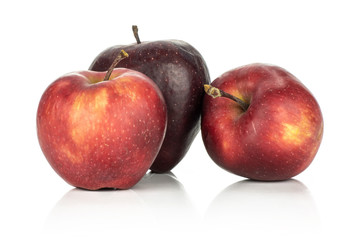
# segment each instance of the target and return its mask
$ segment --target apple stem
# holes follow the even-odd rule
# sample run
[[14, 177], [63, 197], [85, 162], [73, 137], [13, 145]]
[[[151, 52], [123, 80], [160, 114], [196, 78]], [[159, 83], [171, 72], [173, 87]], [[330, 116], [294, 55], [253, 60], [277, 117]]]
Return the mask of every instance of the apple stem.
[[222, 97], [228, 98], [238, 103], [243, 111], [245, 112], [248, 109], [249, 105], [249, 104], [239, 98], [236, 97], [230, 94], [225, 92], [222, 90], [207, 84], [204, 84], [204, 89], [207, 94], [213, 98]]
[[129, 56], [128, 53], [127, 53], [123, 50], [121, 50], [120, 54], [116, 57], [112, 64], [109, 68], [105, 76], [103, 81], [108, 81], [110, 78], [112, 72], [117, 64], [122, 60], [128, 57]]
[[137, 44], [140, 44], [141, 43], [138, 33], [138, 29], [137, 25], [133, 25], [132, 28], [132, 30], [137, 42]]

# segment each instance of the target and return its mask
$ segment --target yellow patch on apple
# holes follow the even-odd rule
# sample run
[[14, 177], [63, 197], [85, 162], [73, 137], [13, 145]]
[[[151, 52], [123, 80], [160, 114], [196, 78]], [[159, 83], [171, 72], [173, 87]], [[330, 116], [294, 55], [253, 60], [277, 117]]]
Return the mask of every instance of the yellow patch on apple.
[[75, 99], [69, 114], [69, 129], [71, 129], [70, 134], [74, 143], [79, 144], [84, 144], [85, 140], [90, 135], [95, 134], [93, 130], [97, 129], [97, 125], [102, 124], [97, 120], [106, 114], [106, 107], [108, 103], [108, 95], [106, 89], [101, 89], [98, 91], [94, 92], [93, 96], [90, 94], [91, 98], [83, 93], [78, 95]]
[[82, 158], [80, 154], [76, 154], [76, 155], [72, 153], [66, 145], [62, 145], [60, 149], [61, 152], [66, 156], [68, 160], [74, 163], [77, 163], [82, 162]]
[[[114, 85], [117, 92], [121, 95], [125, 95], [130, 98], [130, 99], [133, 103], [136, 99], [136, 94], [126, 85], [120, 84], [118, 83]], [[121, 80], [121, 83], [130, 84], [132, 80], [125, 78]]]
[[295, 145], [301, 145], [304, 141], [312, 136], [312, 132], [310, 128], [312, 127], [311, 123], [308, 118], [305, 114], [301, 114], [301, 120], [298, 122], [294, 124], [295, 123], [283, 123], [283, 130], [282, 139], [287, 142], [291, 143]]

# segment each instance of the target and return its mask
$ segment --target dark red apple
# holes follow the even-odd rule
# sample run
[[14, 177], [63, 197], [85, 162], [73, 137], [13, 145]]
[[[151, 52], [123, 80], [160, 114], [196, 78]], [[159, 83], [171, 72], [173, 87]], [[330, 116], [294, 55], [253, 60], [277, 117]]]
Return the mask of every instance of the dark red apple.
[[117, 67], [123, 67], [135, 70], [143, 73], [152, 79], [159, 87], [165, 99], [168, 113], [168, 124], [165, 139], [160, 151], [151, 168], [153, 172], [164, 172], [169, 171], [177, 165], [185, 155], [198, 132], [200, 128], [200, 117], [204, 92], [203, 91], [203, 85], [210, 82], [208, 70], [205, 61], [197, 50], [189, 44], [183, 41], [175, 40], [169, 40], [149, 42], [140, 42], [137, 33], [137, 29], [135, 26], [133, 29], [138, 43], [127, 45], [120, 45], [111, 47], [105, 50], [98, 55], [90, 66], [90, 70], [99, 71], [103, 71], [107, 70], [122, 48], [129, 53], [129, 57], [118, 64]]
[[37, 114], [37, 130], [40, 146], [45, 156], [55, 171], [67, 182], [76, 187], [93, 190], [104, 188], [128, 189], [134, 185], [144, 176], [158, 154], [165, 135], [167, 118], [165, 101], [159, 89], [154, 82], [142, 73], [127, 69], [114, 69], [112, 73], [89, 71], [74, 72], [63, 76], [56, 80], [46, 89], [39, 103]]
[[323, 133], [323, 120], [319, 105], [308, 89], [294, 76], [280, 67], [261, 64], [253, 64], [231, 70], [213, 81], [212, 86], [206, 84], [205, 89], [210, 96], [204, 98], [202, 117], [202, 136], [206, 149], [213, 161], [226, 170], [235, 174], [251, 179], [269, 181], [288, 179], [300, 173], [307, 168], [314, 158], [319, 148]]

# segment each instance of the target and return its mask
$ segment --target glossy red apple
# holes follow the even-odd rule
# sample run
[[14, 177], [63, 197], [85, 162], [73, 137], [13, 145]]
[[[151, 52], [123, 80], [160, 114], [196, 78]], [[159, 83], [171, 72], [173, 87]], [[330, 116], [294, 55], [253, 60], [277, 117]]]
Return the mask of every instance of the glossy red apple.
[[74, 186], [86, 189], [94, 190], [104, 188], [128, 189], [134, 185], [145, 175], [158, 153], [164, 138], [167, 120], [166, 105], [163, 97], [159, 89], [153, 81], [145, 75], [137, 71], [126, 69], [115, 69], [111, 71], [105, 72], [85, 71], [75, 72], [62, 76], [51, 84], [44, 93], [39, 104], [37, 114], [37, 130], [40, 146], [45, 156], [52, 167], [65, 181]]
[[138, 42], [134, 44], [113, 46], [100, 53], [94, 60], [89, 69], [96, 71], [103, 71], [107, 70], [122, 48], [129, 53], [129, 57], [120, 62], [117, 66], [132, 69], [143, 73], [152, 79], [159, 87], [166, 101], [168, 114], [168, 124], [165, 139], [159, 153], [151, 167], [152, 171], [160, 173], [166, 172], [172, 170], [185, 156], [200, 128], [200, 118], [202, 105], [202, 101], [204, 94], [203, 85], [210, 82], [208, 70], [205, 62], [200, 53], [192, 46], [184, 41], [176, 40], [148, 41], [140, 42], [137, 32], [136, 25], [133, 29]]
[[267, 181], [282, 180], [288, 179], [300, 173], [307, 168], [314, 158], [320, 145], [323, 133], [323, 119], [319, 105], [308, 89], [294, 76], [280, 67], [261, 64], [253, 64], [231, 70], [218, 78], [210, 85], [204, 86], [209, 95], [204, 98], [202, 117], [202, 136], [206, 149], [213, 161], [226, 170], [233, 173], [250, 179]]

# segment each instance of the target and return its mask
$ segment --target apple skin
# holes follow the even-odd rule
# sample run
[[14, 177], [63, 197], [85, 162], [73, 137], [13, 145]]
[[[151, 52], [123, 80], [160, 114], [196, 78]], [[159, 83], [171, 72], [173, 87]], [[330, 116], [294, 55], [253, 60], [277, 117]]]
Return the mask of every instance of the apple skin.
[[130, 56], [122, 61], [116, 66], [132, 69], [143, 73], [152, 79], [159, 87], [165, 99], [167, 105], [168, 119], [168, 124], [164, 142], [158, 155], [150, 169], [155, 172], [162, 173], [172, 170], [183, 158], [186, 154], [190, 146], [200, 129], [200, 118], [202, 106], [202, 101], [204, 94], [203, 85], [210, 82], [210, 78], [206, 64], [199, 52], [189, 44], [183, 41], [177, 40], [161, 40], [163, 41], [144, 42], [127, 45], [121, 45], [110, 47], [99, 54], [94, 60], [89, 69], [96, 71], [106, 71], [123, 48]]
[[211, 85], [220, 89], [247, 102], [249, 106], [245, 112], [240, 108], [238, 103], [225, 97], [213, 98], [209, 96], [204, 97], [202, 116], [202, 137], [207, 151], [214, 162], [227, 171], [254, 180], [269, 181], [286, 180], [300, 173], [308, 167], [316, 155], [322, 139], [323, 131], [323, 119], [319, 105], [308, 89], [294, 76], [280, 67], [262, 64], [251, 64], [228, 71], [213, 81]]
[[103, 81], [106, 72], [83, 71], [70, 73], [61, 77], [55, 81], [46, 89], [39, 103], [37, 114], [37, 131], [39, 143], [46, 158], [54, 170], [67, 182], [76, 187], [92, 190], [106, 188], [127, 189], [132, 187], [144, 176], [158, 154], [165, 135], [167, 120], [166, 104], [161, 92], [153, 81], [142, 73], [127, 69], [114, 69], [109, 81]]

